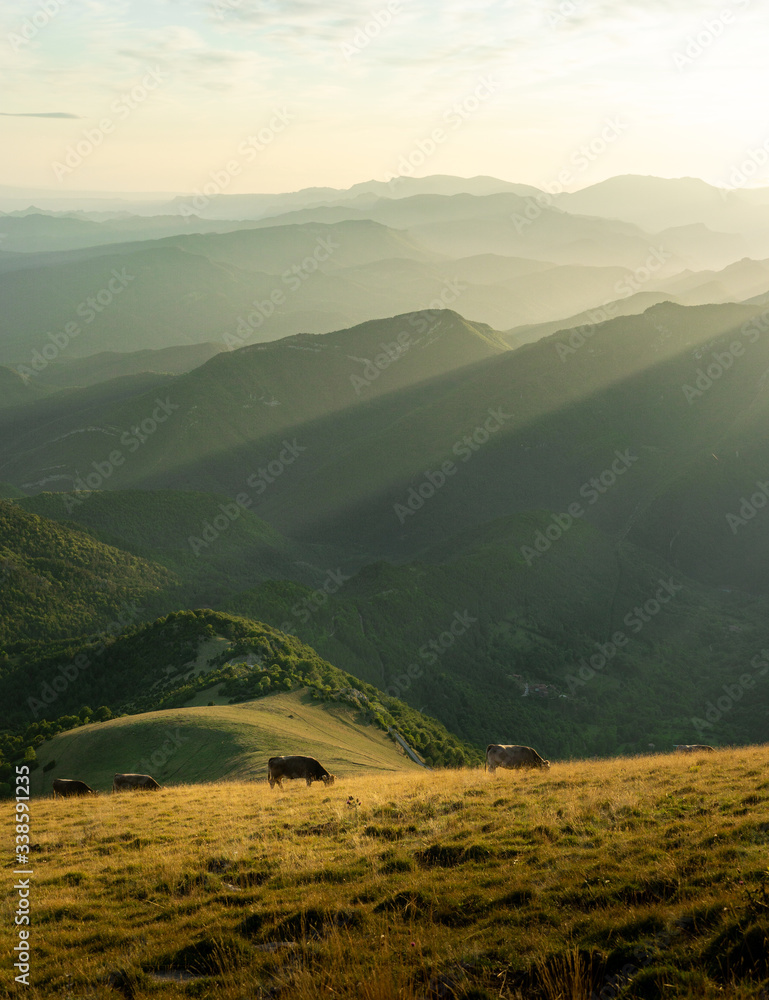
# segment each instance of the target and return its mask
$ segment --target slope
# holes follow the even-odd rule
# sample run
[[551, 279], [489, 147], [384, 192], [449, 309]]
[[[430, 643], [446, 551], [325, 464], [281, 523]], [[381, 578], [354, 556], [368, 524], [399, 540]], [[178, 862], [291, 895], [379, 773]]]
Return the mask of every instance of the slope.
[[[490, 741], [526, 743], [560, 757], [639, 752], [677, 742], [750, 743], [761, 739], [765, 729], [766, 654], [758, 654], [769, 638], [766, 625], [767, 600], [707, 587], [635, 545], [617, 542], [579, 519], [552, 542], [553, 516], [540, 510], [457, 532], [418, 563], [395, 566], [384, 563], [367, 566], [329, 598], [319, 602], [309, 589], [285, 581], [268, 583], [228, 601], [227, 608], [295, 633], [336, 664], [441, 720], [449, 729], [481, 748]], [[730, 689], [729, 711], [707, 712]], [[741, 697], [749, 689], [734, 682], [743, 673], [756, 698]]]
[[33, 385], [63, 388], [91, 386], [125, 376], [148, 372], [158, 374], [181, 374], [200, 366], [216, 354], [225, 349], [225, 344], [205, 343], [130, 352], [100, 352], [81, 359], [64, 355], [41, 370], [32, 381]]
[[639, 291], [627, 297], [605, 301], [579, 314], [547, 322], [532, 324], [523, 324], [506, 331], [504, 335], [511, 348], [519, 347], [526, 343], [532, 343], [557, 332], [579, 330], [582, 335], [590, 335], [590, 331], [599, 323], [621, 316], [636, 315], [644, 312], [652, 306], [665, 302], [678, 302], [677, 298], [669, 292], [653, 291]]
[[40, 767], [33, 772], [32, 793], [38, 795], [47, 793], [54, 778], [76, 775], [96, 790], [110, 791], [114, 773], [151, 773], [162, 786], [226, 780], [264, 781], [268, 757], [297, 752], [318, 758], [330, 772], [343, 779], [364, 772], [382, 773], [420, 769], [384, 731], [365, 721], [361, 713], [345, 703], [323, 703], [312, 699], [306, 692], [293, 691], [235, 705], [204, 706], [145, 713], [88, 725], [63, 733], [39, 747], [37, 758]]
[[174, 588], [177, 581], [174, 575], [163, 567], [96, 541], [86, 533], [25, 511], [14, 502], [2, 500], [0, 504], [0, 558], [2, 586], [0, 590], [0, 643], [10, 650], [26, 641], [60, 639], [105, 631], [120, 631], [151, 609], [156, 610], [164, 592]]
[[[360, 559], [407, 558], [455, 533], [458, 522], [468, 527], [528, 509], [563, 511], [582, 502], [588, 522], [610, 534], [626, 534], [666, 560], [672, 554], [683, 572], [718, 585], [766, 591], [764, 538], [728, 520], [764, 480], [769, 463], [762, 427], [766, 396], [762, 374], [769, 366], [762, 307], [733, 305], [688, 307], [662, 303], [639, 316], [621, 317], [583, 331], [565, 331], [513, 352], [502, 351], [499, 335], [449, 312], [398, 317], [325, 337], [296, 338], [219, 355], [197, 370], [168, 383], [168, 394], [134, 397], [115, 407], [104, 403], [40, 420], [49, 402], [25, 412], [24, 434], [5, 443], [2, 479], [25, 490], [39, 488], [55, 465], [62, 486], [91, 469], [98, 488], [182, 488], [248, 496], [256, 513], [283, 534], [314, 546], [320, 541]], [[116, 428], [140, 425], [154, 432], [99, 480]], [[666, 494], [680, 512], [674, 517], [647, 519]], [[699, 517], [681, 533], [661, 527], [684, 522], [696, 510]]]
[[3, 307], [5, 332], [0, 361], [24, 366], [24, 373], [33, 376], [59, 358], [83, 357], [107, 350], [119, 352], [153, 349], [209, 341], [228, 326], [227, 317], [235, 316], [253, 299], [252, 277], [236, 268], [220, 266], [200, 256], [169, 247], [137, 245], [119, 253], [112, 247], [96, 250], [93, 256], [0, 274], [0, 301]]
[[33, 402], [47, 395], [47, 390], [42, 386], [22, 377], [18, 372], [8, 367], [0, 366], [0, 408], [4, 409], [18, 406]]
[[0, 467], [3, 479], [33, 492], [54, 480], [59, 490], [138, 487], [199, 489], [236, 495], [246, 491], [254, 500], [271, 490], [275, 479], [293, 480], [324, 457], [296, 435], [297, 429], [335, 412], [353, 408], [364, 401], [507, 351], [507, 346], [493, 329], [469, 322], [444, 309], [367, 323], [323, 337], [302, 336], [219, 354], [198, 369], [181, 377], [150, 381], [151, 390], [110, 402], [110, 398], [131, 381], [127, 378], [69, 395], [59, 392], [51, 403], [0, 419]]
[[761, 201], [761, 192], [728, 189], [729, 179], [723, 178], [723, 187], [714, 187], [697, 178], [663, 178], [634, 175], [623, 175], [605, 180], [573, 193], [565, 193], [558, 197], [558, 206], [570, 212], [623, 220], [640, 225], [649, 230], [664, 230], [668, 228], [703, 224], [712, 230], [743, 234], [749, 238], [749, 252], [765, 257], [769, 248], [765, 234], [769, 210]]
[[[94, 984], [143, 1000], [160, 995], [272, 996], [277, 1000], [313, 1000], [321, 993], [344, 999], [437, 996], [505, 1000], [551, 1000], [556, 997], [616, 996], [678, 1000], [757, 1000], [765, 988], [769, 942], [766, 895], [767, 748], [757, 747], [684, 758], [674, 755], [556, 764], [546, 773], [484, 775], [476, 769], [445, 773], [403, 773], [350, 776], [326, 791], [294, 787], [282, 795], [253, 782], [164, 789], [152, 795], [60, 801], [33, 799], [35, 911], [45, 937], [46, 961], [33, 966], [30, 988], [42, 996], [94, 993]], [[8, 924], [3, 945], [10, 951], [15, 933]]]
[[44, 517], [76, 524], [103, 542], [165, 567], [183, 583], [173, 597], [175, 607], [215, 604], [233, 591], [245, 589], [265, 580], [288, 577], [310, 585], [322, 584], [334, 556], [320, 545], [311, 547], [292, 543], [259, 518], [248, 508], [223, 495], [170, 491], [114, 491], [80, 492], [79, 494], [43, 493], [17, 501], [24, 509]]
[[[370, 556], [410, 558], [422, 548], [455, 533], [458, 522], [468, 526], [534, 507], [563, 513], [576, 503], [591, 523], [610, 533], [625, 534], [668, 559], [678, 527], [702, 555], [679, 562], [681, 570], [697, 577], [707, 563], [709, 583], [767, 591], [765, 538], [738, 522], [734, 532], [726, 515], [755, 493], [769, 465], [763, 422], [767, 399], [762, 373], [769, 368], [769, 349], [760, 307], [724, 306], [682, 307], [663, 303], [638, 317], [625, 317], [600, 324], [586, 332], [569, 330], [418, 387], [389, 395], [355, 416], [341, 413], [332, 421], [302, 430], [302, 441], [309, 448], [325, 448], [326, 462], [291, 484], [278, 480], [266, 496], [260, 515], [287, 534], [364, 547]], [[644, 519], [658, 499], [678, 485], [676, 526], [642, 534]], [[327, 445], [340, 434], [347, 443], [344, 450]], [[677, 546], [672, 550], [675, 561], [684, 554]]]
[[0, 301], [3, 305], [5, 334], [0, 350], [0, 364], [22, 365], [33, 375], [61, 356], [81, 357], [107, 350], [126, 352], [219, 341], [252, 314], [247, 340], [267, 340], [301, 331], [326, 332], [371, 317], [361, 292], [352, 284], [327, 273], [343, 267], [398, 257], [424, 262], [443, 258], [420, 247], [404, 234], [366, 220], [336, 225], [287, 226], [244, 230], [226, 234], [197, 234], [97, 247], [65, 253], [35, 254], [23, 269], [0, 272]]
[[479, 755], [436, 721], [325, 661], [310, 646], [263, 623], [205, 609], [172, 613], [149, 623], [135, 625], [109, 637], [87, 637], [39, 652], [37, 658], [10, 662], [0, 677], [0, 690], [6, 710], [5, 724], [17, 734], [14, 746], [29, 747], [27, 759], [35, 760], [34, 748], [60, 729], [71, 729], [93, 720], [92, 704], [100, 706], [95, 715], [98, 720], [125, 713], [134, 718], [148, 712], [218, 703], [237, 704], [288, 691], [306, 690], [315, 700], [351, 707], [361, 722], [377, 725], [383, 732], [393, 726], [427, 762], [456, 765], [479, 759]]

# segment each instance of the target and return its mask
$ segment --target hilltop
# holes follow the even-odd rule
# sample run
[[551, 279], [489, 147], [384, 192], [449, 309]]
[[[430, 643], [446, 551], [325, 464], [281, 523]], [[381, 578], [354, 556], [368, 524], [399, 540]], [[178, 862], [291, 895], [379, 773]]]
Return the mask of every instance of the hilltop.
[[363, 700], [319, 702], [305, 690], [272, 694], [258, 700], [231, 705], [219, 692], [221, 684], [190, 699], [191, 707], [144, 713], [87, 725], [60, 734], [43, 744], [36, 753], [39, 766], [32, 774], [31, 790], [34, 795], [48, 794], [54, 778], [76, 775], [96, 790], [109, 793], [115, 772], [151, 773], [162, 786], [223, 781], [265, 781], [268, 757], [296, 753], [314, 756], [340, 779], [363, 773], [419, 770], [419, 766], [382, 729], [375, 726]]
[[[325, 461], [318, 448], [308, 449], [298, 433], [309, 425], [355, 409], [397, 389], [414, 386], [508, 351], [508, 346], [496, 332], [483, 324], [471, 323], [450, 310], [439, 309], [401, 315], [321, 336], [303, 335], [247, 347], [221, 352], [195, 370], [175, 377], [146, 373], [118, 378], [80, 390], [61, 391], [37, 405], [0, 414], [4, 479], [35, 493], [52, 483], [61, 491], [83, 490], [83, 477], [91, 476], [90, 488], [176, 488], [261, 496], [273, 482], [259, 473], [260, 468], [282, 459], [284, 468], [302, 455], [299, 468]], [[295, 451], [287, 451], [286, 434]]]
[[[429, 764], [455, 766], [481, 759], [478, 751], [447, 731], [443, 725], [369, 683], [333, 666], [300, 640], [266, 624], [205, 609], [172, 613], [151, 622], [132, 621], [115, 630], [42, 646], [31, 655], [9, 657], [0, 676], [0, 697], [6, 707], [4, 723], [14, 728], [3, 745], [5, 759], [36, 761], [36, 749], [62, 729], [77, 729], [78, 740], [99, 742], [103, 729], [84, 737], [82, 726], [126, 713], [134, 722], [112, 723], [125, 735], [148, 723], [146, 713], [211, 703], [234, 705], [283, 692], [302, 690], [319, 702], [343, 702], [355, 708], [364, 722], [385, 732], [394, 727]], [[218, 778], [229, 770], [222, 771], [215, 768], [211, 773]], [[4, 764], [2, 779], [9, 771]]]

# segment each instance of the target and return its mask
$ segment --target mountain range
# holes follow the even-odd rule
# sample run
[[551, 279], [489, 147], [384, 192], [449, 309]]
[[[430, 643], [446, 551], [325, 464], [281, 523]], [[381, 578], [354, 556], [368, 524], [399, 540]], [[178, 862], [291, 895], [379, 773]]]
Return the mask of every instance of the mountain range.
[[[5, 252], [0, 259], [0, 294], [6, 303], [0, 347], [0, 464], [6, 693], [15, 691], [32, 664], [41, 683], [100, 630], [114, 628], [91, 699], [115, 712], [129, 703], [110, 683], [139, 629], [148, 628], [164, 644], [170, 615], [208, 608], [226, 632], [230, 615], [296, 636], [348, 675], [328, 689], [370, 684], [395, 708], [431, 715], [468, 753], [494, 739], [544, 745], [553, 756], [638, 752], [670, 742], [749, 742], [765, 731], [763, 701], [742, 696], [763, 682], [769, 546], [763, 524], [769, 488], [769, 446], [766, 441], [769, 261], [744, 254], [761, 244], [742, 216], [763, 211], [758, 191], [721, 194], [696, 183], [620, 179], [547, 201], [519, 186], [440, 179], [399, 189], [311, 194], [251, 205], [255, 216], [219, 230], [159, 235], [166, 221], [130, 222], [130, 241]], [[631, 201], [657, 206], [643, 220], [611, 214]], [[14, 224], [60, 224], [68, 216], [14, 214]], [[78, 710], [75, 692], [46, 713], [52, 718]], [[126, 219], [87, 218], [87, 226], [125, 226]], [[243, 676], [244, 693], [258, 681], [252, 662]], [[120, 619], [124, 607], [139, 608], [129, 623]], [[130, 709], [161, 708], [157, 700]]]

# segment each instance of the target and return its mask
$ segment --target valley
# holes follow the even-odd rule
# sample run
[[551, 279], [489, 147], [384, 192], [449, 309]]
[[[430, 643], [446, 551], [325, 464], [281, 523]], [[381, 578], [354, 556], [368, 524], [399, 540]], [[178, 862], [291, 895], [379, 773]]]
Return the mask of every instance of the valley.
[[0, 1000], [220, 1000], [769, 1000], [769, 433], [769, 137], [760, 110], [769, 79], [761, 4], [513, 2], [192, 0], [153, 3], [0, 2], [3, 43], [0, 184], [0, 809], [11, 817], [0, 941]]
[[[28, 768], [34, 814], [60, 824], [62, 803], [48, 800], [54, 779], [76, 778], [102, 794], [91, 802], [75, 800], [64, 840], [40, 839], [40, 852], [65, 850], [41, 885], [43, 913], [80, 911], [61, 895], [88, 884], [93, 922], [109, 921], [111, 876], [98, 859], [132, 850], [154, 890], [132, 882], [131, 935], [147, 923], [147, 906], [175, 914], [156, 945], [117, 962], [118, 939], [93, 928], [109, 970], [84, 951], [79, 979], [133, 996], [269, 983], [270, 995], [302, 996], [326, 959], [370, 938], [417, 957], [379, 967], [376, 947], [328, 988], [353, 997], [367, 975], [372, 999], [442, 988], [445, 996], [585, 996], [610, 980], [624, 983], [622, 996], [655, 996], [663, 979], [682, 996], [711, 997], [760, 980], [763, 922], [761, 763], [769, 709], [766, 390], [769, 275], [758, 230], [733, 198], [691, 233], [684, 209], [695, 189], [655, 188], [658, 232], [614, 215], [613, 187], [530, 209], [537, 192], [432, 178], [396, 198], [373, 190], [349, 206], [344, 197], [252, 203], [253, 218], [175, 222], [172, 214], [71, 222], [55, 212], [13, 215], [14, 251], [0, 253], [0, 295], [9, 303], [0, 350], [0, 664], [0, 791], [10, 794], [17, 767]], [[549, 774], [500, 773], [514, 793], [492, 797], [492, 779], [479, 770], [489, 742], [534, 746], [553, 763]], [[288, 753], [313, 755], [338, 777], [335, 786], [268, 791], [267, 758]], [[110, 793], [115, 772], [150, 774], [162, 785], [125, 835], [122, 796]], [[204, 794], [211, 813], [187, 860], [159, 861], [176, 828], [189, 829]], [[645, 870], [598, 879], [600, 845], [611, 845], [620, 866], [640, 851]], [[722, 857], [740, 871], [700, 877], [705, 851], [737, 837]], [[717, 747], [713, 762], [670, 755], [680, 743]], [[459, 926], [484, 944], [471, 954], [450, 945]], [[244, 834], [235, 813], [264, 821], [273, 833]], [[198, 915], [182, 934], [175, 899]], [[92, 862], [67, 837], [98, 846]], [[291, 910], [292, 885], [313, 886]], [[567, 908], [570, 923], [561, 934], [553, 914]], [[462, 897], [460, 870], [476, 888]], [[431, 802], [423, 823], [412, 803]], [[643, 199], [646, 183], [624, 179]], [[39, 995], [60, 987], [54, 974]]]

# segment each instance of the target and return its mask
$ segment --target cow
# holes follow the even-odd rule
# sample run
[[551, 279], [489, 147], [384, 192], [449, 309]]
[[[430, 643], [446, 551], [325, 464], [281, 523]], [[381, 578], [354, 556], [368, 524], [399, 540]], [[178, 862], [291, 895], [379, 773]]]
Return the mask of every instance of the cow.
[[151, 776], [144, 774], [124, 773], [126, 774], [116, 773], [113, 779], [113, 792], [125, 790], [134, 790], [138, 789], [149, 790], [157, 790], [161, 787]]
[[714, 747], [707, 745], [674, 745], [675, 750], [680, 753], [711, 752], [716, 752]]
[[493, 774], [497, 767], [513, 769], [518, 769], [523, 767], [550, 768], [550, 762], [544, 759], [533, 749], [527, 746], [490, 744], [487, 748], [485, 767]]
[[293, 755], [273, 757], [268, 760], [268, 779], [271, 789], [277, 784], [283, 789], [282, 778], [296, 779], [305, 778], [308, 787], [315, 781], [322, 781], [328, 785], [333, 784], [335, 779], [314, 757]]
[[55, 798], [59, 796], [64, 797], [92, 795], [98, 794], [84, 782], [79, 780], [59, 778], [53, 780], [53, 797]]

